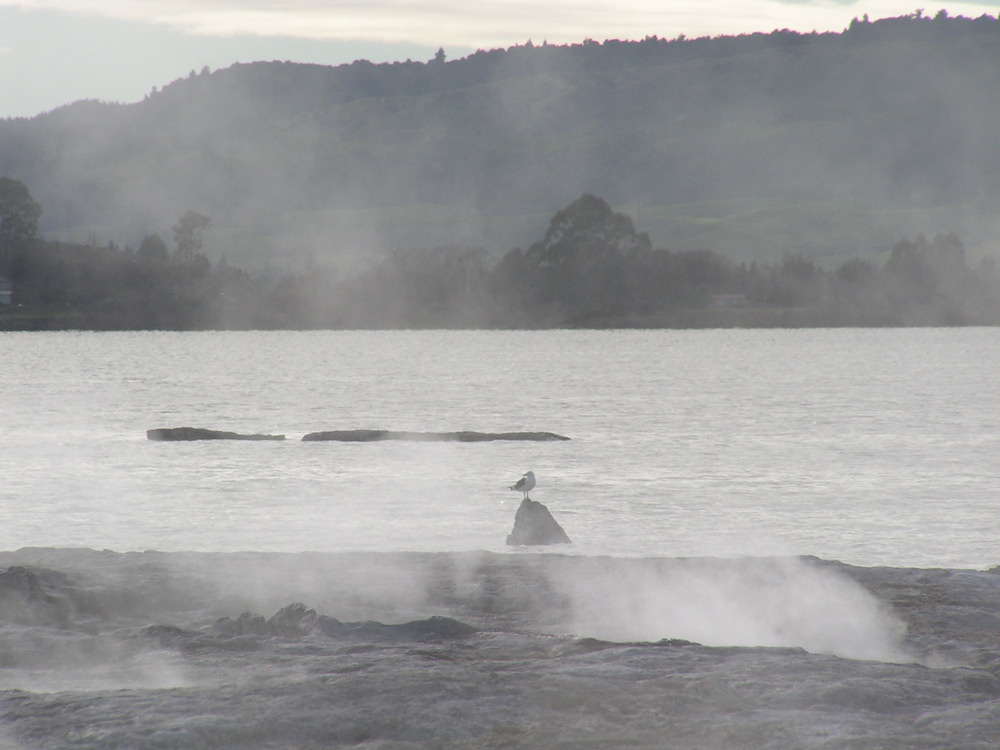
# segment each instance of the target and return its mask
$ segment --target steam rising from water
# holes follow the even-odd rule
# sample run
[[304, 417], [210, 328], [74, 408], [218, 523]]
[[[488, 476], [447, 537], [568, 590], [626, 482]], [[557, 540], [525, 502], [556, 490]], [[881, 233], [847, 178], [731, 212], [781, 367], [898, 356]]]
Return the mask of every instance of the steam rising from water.
[[[116, 637], [112, 634], [95, 635], [51, 628], [20, 628], [7, 626], [0, 634], [0, 690], [19, 689], [33, 692], [90, 691], [133, 689], [164, 689], [190, 686], [192, 682], [185, 668], [174, 654], [158, 650], [151, 651], [134, 641]], [[6, 747], [0, 734], [0, 750]]]
[[[0, 554], [0, 564], [22, 566], [7, 582], [6, 621], [0, 629], [0, 750], [40, 747], [188, 747], [467, 746], [473, 737], [485, 747], [611, 744], [630, 747], [781, 748], [844, 745], [864, 736], [879, 746], [910, 747], [917, 731], [927, 747], [993, 748], [997, 723], [996, 631], [990, 614], [998, 598], [994, 572], [850, 567], [813, 558], [614, 558], [531, 551], [446, 553], [116, 553], [105, 550], [28, 548]], [[481, 631], [452, 637], [442, 630], [385, 629], [368, 621], [344, 630], [314, 615], [275, 628], [258, 618], [242, 619], [248, 628], [220, 627], [217, 617], [234, 617], [245, 607], [270, 617], [275, 607], [308, 614], [295, 600], [341, 621], [374, 619], [390, 624], [441, 614], [465, 621]], [[881, 608], [900, 604], [913, 631], [904, 642], [916, 655], [957, 655], [945, 669], [876, 662], [902, 657], [900, 623]], [[771, 649], [635, 644], [665, 638], [694, 640], [712, 646], [785, 646]], [[586, 635], [624, 641], [623, 646], [577, 640]], [[801, 648], [854, 658], [816, 657]]]
[[799, 647], [811, 652], [882, 661], [910, 661], [900, 646], [906, 627], [864, 588], [835, 570], [819, 567], [796, 558], [739, 561], [629, 561], [589, 560], [563, 582], [572, 602], [571, 629], [577, 634], [615, 641], [655, 641], [668, 638], [689, 640], [711, 646]]
[[836, 568], [804, 558], [691, 559], [586, 557], [543, 554], [505, 555], [481, 552], [458, 554], [374, 554], [277, 556], [223, 556], [214, 560], [212, 576], [231, 606], [254, 607], [266, 615], [298, 598], [321, 613], [344, 619], [377, 619], [388, 623], [446, 614], [486, 628], [499, 621], [528, 629], [622, 642], [682, 639], [710, 646], [791, 647], [849, 658], [895, 662], [912, 661], [901, 646], [906, 627], [880, 600]]

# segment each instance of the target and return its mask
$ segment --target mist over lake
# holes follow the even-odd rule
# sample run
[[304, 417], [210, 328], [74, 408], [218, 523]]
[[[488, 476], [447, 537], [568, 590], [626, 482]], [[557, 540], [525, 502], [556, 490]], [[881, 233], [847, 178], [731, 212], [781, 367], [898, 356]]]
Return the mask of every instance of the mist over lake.
[[[0, 742], [8, 748], [539, 747], [591, 742], [614, 747], [820, 748], [888, 744], [910, 747], [992, 748], [1000, 722], [1000, 606], [995, 513], [1000, 397], [994, 385], [1000, 351], [995, 328], [708, 331], [455, 331], [130, 333], [10, 333], [0, 336], [3, 485], [0, 491]], [[507, 488], [529, 468], [538, 478], [530, 496], [547, 507], [573, 540], [551, 548], [505, 546], [522, 493]], [[452, 441], [302, 442], [308, 432], [342, 429], [410, 433], [554, 431], [567, 441]], [[146, 430], [181, 426], [286, 436], [284, 440], [147, 441]]]
[[[257, 59], [158, 82], [134, 104], [81, 100], [32, 117], [0, 120], [0, 750], [602, 748], [705, 750], [996, 750], [1000, 729], [1000, 388], [1000, 202], [1000, 19], [918, 11], [896, 18], [856, 18], [840, 33], [777, 31], [734, 36], [535, 43], [456, 54], [442, 46], [429, 60], [331, 66]], [[0, 48], [7, 61], [28, 62], [21, 36]], [[36, 54], [72, 59], [57, 35]], [[452, 21], [504, 5], [448, 10]], [[309, 4], [320, 17], [354, 11]], [[24, 22], [63, 14], [25, 10]]]

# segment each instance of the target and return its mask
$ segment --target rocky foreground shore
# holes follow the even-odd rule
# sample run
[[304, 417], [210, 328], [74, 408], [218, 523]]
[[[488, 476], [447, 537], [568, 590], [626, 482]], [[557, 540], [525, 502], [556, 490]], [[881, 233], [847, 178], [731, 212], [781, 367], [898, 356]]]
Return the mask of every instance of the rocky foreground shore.
[[692, 559], [627, 559], [524, 552], [292, 554], [130, 553], [75, 549], [28, 549], [0, 553], [0, 746], [16, 748], [212, 747], [218, 749], [287, 747], [470, 748], [598, 747], [751, 750], [829, 750], [847, 748], [995, 750], [1000, 723], [1000, 570], [864, 568], [810, 558]]

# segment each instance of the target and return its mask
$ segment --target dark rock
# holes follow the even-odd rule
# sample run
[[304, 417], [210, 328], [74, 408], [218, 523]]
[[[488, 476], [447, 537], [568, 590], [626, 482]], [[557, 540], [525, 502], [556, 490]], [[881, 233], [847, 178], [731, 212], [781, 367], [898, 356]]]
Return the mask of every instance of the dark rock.
[[256, 635], [261, 636], [269, 634], [268, 624], [262, 615], [245, 612], [235, 619], [224, 617], [216, 621], [214, 628], [217, 632], [230, 636]]
[[407, 434], [380, 430], [335, 430], [309, 433], [303, 436], [302, 441], [330, 441], [353, 442], [369, 442], [385, 440], [401, 439], [397, 436]]
[[66, 582], [66, 578], [57, 572], [18, 566], [12, 566], [0, 572], [0, 622], [27, 625], [46, 625], [60, 627], [67, 627], [73, 608], [71, 601], [60, 590]]
[[[243, 616], [236, 621], [224, 617], [215, 626], [216, 634], [183, 628], [170, 624], [157, 624], [146, 627], [141, 632], [141, 636], [155, 640], [163, 647], [176, 649], [186, 653], [192, 653], [219, 651], [239, 653], [245, 653], [259, 650], [261, 646], [257, 639], [248, 635], [234, 632], [238, 628], [231, 628], [232, 623], [243, 621]], [[263, 623], [263, 617], [246, 615], [251, 618], [259, 618]]]
[[371, 442], [389, 440], [424, 441], [477, 442], [496, 441], [564, 441], [570, 438], [549, 432], [519, 432], [489, 433], [470, 431], [446, 432], [414, 432], [360, 429], [358, 430], [339, 430], [308, 433], [301, 440], [306, 441]]
[[375, 621], [344, 623], [334, 618], [321, 616], [318, 625], [320, 631], [329, 637], [341, 639], [378, 640], [406, 640], [429, 641], [462, 638], [477, 633], [476, 628], [467, 624], [449, 617], [433, 616], [427, 619], [413, 621], [401, 624], [386, 624]]
[[525, 498], [516, 512], [513, 532], [506, 538], [506, 544], [511, 546], [534, 545], [544, 545], [566, 543], [571, 543], [569, 537], [552, 516], [544, 504]]
[[[235, 619], [224, 617], [214, 622], [213, 631], [231, 639], [274, 636], [296, 639], [319, 633], [328, 637], [343, 640], [371, 641], [431, 641], [462, 638], [477, 633], [476, 628], [454, 619], [440, 616], [398, 624], [387, 624], [376, 621], [342, 622], [333, 617], [317, 615], [316, 611], [300, 603], [294, 603], [283, 608], [266, 621], [261, 615], [245, 612]], [[163, 632], [148, 633], [162, 637]]]
[[455, 619], [441, 616], [433, 616], [427, 619], [414, 621], [395, 626], [388, 626], [395, 629], [400, 635], [417, 640], [431, 640], [466, 637], [477, 632], [474, 627]]
[[308, 635], [316, 628], [318, 617], [316, 611], [300, 603], [294, 603], [280, 610], [267, 621], [267, 628], [274, 635], [291, 638], [296, 638]]
[[244, 434], [233, 432], [191, 427], [181, 427], [177, 428], [163, 428], [151, 429], [147, 431], [147, 439], [155, 441], [189, 441], [212, 440], [263, 440], [276, 441], [285, 439], [285, 435], [251, 434]]
[[170, 624], [153, 624], [142, 629], [141, 634], [144, 637], [155, 639], [163, 645], [174, 645], [196, 636], [195, 632]]
[[445, 435], [454, 435], [456, 440], [463, 442], [506, 441], [535, 441], [539, 442], [554, 441], [567, 441], [571, 438], [549, 432], [541, 432], [537, 431], [523, 432], [484, 433], [464, 431], [453, 433], [441, 433]]

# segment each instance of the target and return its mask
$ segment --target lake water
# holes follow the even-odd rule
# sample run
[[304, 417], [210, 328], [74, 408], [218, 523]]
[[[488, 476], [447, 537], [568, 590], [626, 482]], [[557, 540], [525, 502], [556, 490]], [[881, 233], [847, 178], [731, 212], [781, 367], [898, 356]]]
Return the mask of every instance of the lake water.
[[[36, 546], [215, 551], [502, 550], [521, 495], [506, 488], [529, 468], [539, 477], [533, 498], [547, 505], [573, 539], [576, 553], [639, 556], [809, 554], [861, 565], [982, 567], [1000, 564], [1000, 386], [1000, 330], [977, 329], [450, 332], [34, 333], [0, 335], [0, 464], [0, 549]], [[572, 439], [563, 443], [301, 443], [306, 432], [358, 428], [427, 431], [553, 431]], [[180, 426], [286, 434], [285, 442], [154, 443], [146, 440], [146, 429]]]
[[[1000, 731], [1000, 387], [1000, 329], [481, 332], [7, 333], [0, 342], [0, 750], [331, 748], [677, 748], [681, 750], [829, 750], [852, 747], [994, 750]], [[305, 433], [346, 429], [558, 433], [571, 439], [558, 442], [302, 442]], [[539, 479], [531, 497], [547, 506], [573, 542], [549, 548], [506, 547], [521, 496], [507, 487], [530, 468]], [[286, 435], [284, 441], [147, 441], [148, 429], [183, 426]]]

